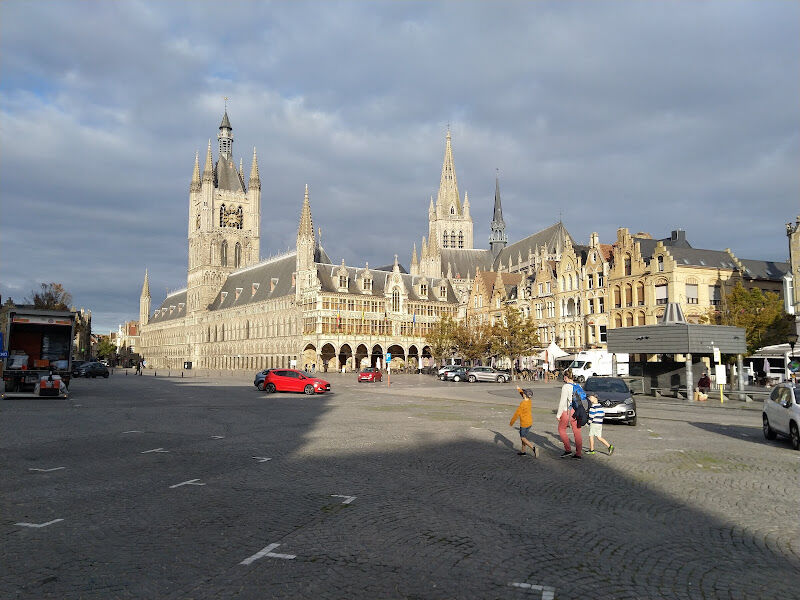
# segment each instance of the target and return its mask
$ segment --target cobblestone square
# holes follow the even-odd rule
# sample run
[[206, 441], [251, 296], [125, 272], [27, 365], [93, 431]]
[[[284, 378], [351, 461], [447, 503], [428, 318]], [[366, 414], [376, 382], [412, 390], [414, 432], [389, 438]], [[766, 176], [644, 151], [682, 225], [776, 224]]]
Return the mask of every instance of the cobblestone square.
[[519, 400], [513, 385], [445, 383], [423, 375], [392, 376], [391, 384], [357, 384], [354, 375], [328, 374], [334, 392], [320, 396], [258, 393], [249, 373], [235, 377], [135, 377], [116, 374], [107, 380], [75, 380], [70, 398], [0, 401], [0, 536], [0, 598], [426, 598], [638, 598], [799, 598], [798, 471], [800, 456], [784, 439], [768, 443], [761, 434], [759, 406], [700, 406], [637, 396], [639, 425], [605, 425], [603, 435], [617, 447], [612, 457], [602, 450], [581, 460], [562, 460], [554, 413], [559, 390], [555, 384], [534, 383], [534, 441], [541, 449], [540, 458], [518, 456], [519, 434], [507, 424]]

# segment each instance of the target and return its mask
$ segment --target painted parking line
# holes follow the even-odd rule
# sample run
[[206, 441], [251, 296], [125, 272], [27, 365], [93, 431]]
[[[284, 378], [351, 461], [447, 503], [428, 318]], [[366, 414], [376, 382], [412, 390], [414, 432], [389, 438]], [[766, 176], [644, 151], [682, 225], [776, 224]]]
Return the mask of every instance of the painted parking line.
[[140, 430], [128, 430], [130, 431], [126, 431], [122, 432], [123, 434], [142, 433], [144, 432]]
[[509, 585], [513, 587], [529, 590], [533, 592], [541, 592], [541, 596], [542, 600], [554, 600], [555, 594], [555, 588], [550, 586], [545, 586], [533, 584], [512, 582]]
[[65, 467], [61, 466], [62, 467], [48, 468], [50, 469], [33, 468], [29, 468], [29, 471], [42, 472], [50, 472], [65, 469]]
[[225, 436], [218, 435], [215, 435], [211, 436], [211, 439], [224, 439]]
[[240, 564], [244, 565], [248, 565], [261, 558], [268, 557], [291, 560], [296, 558], [296, 555], [274, 553], [271, 551], [275, 549], [281, 544], [277, 543], [272, 543], [255, 554], [243, 560]]
[[188, 485], [203, 486], [207, 484], [203, 483], [198, 483], [200, 479], [193, 479], [170, 486], [168, 487], [171, 489], [186, 485]]
[[349, 504], [353, 502], [357, 497], [356, 496], [352, 496], [333, 494], [335, 495], [331, 495], [331, 497], [342, 498], [346, 499], [341, 503], [344, 504]]
[[263, 457], [253, 456], [252, 458], [256, 460], [260, 463], [266, 462], [272, 460], [272, 458], [268, 457]]
[[157, 449], [152, 449], [147, 451], [141, 452], [141, 454], [150, 453], [167, 453], [170, 451], [163, 449], [165, 448], [155, 448]]
[[55, 519], [48, 522], [39, 524], [27, 523], [20, 522], [15, 525], [26, 527], [35, 528], [42, 528], [64, 520], [65, 519], [59, 518], [60, 519]]

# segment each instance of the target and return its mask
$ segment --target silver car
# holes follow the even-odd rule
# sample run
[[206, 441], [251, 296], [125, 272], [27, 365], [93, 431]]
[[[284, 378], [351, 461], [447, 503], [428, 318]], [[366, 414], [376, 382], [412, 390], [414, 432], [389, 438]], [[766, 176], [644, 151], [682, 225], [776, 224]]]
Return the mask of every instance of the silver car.
[[499, 371], [491, 367], [477, 366], [478, 367], [473, 367], [467, 371], [467, 380], [471, 383], [478, 381], [486, 381], [491, 382], [504, 383], [510, 379], [509, 374], [503, 371]]
[[763, 432], [766, 439], [773, 440], [779, 435], [789, 438], [794, 449], [800, 451], [800, 389], [791, 383], [785, 382], [775, 387], [769, 397], [764, 402], [762, 417]]

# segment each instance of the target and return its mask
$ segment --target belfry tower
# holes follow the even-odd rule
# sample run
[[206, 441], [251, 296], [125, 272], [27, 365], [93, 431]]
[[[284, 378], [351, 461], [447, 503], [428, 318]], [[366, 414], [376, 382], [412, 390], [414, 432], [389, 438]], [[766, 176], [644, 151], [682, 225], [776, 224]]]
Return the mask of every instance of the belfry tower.
[[213, 300], [229, 273], [258, 262], [260, 247], [260, 217], [261, 187], [255, 147], [248, 182], [246, 187], [241, 169], [237, 170], [233, 157], [233, 133], [226, 110], [219, 127], [218, 139], [219, 157], [214, 165], [210, 139], [201, 176], [198, 157], [196, 153], [189, 197], [187, 304], [187, 314], [205, 309]]

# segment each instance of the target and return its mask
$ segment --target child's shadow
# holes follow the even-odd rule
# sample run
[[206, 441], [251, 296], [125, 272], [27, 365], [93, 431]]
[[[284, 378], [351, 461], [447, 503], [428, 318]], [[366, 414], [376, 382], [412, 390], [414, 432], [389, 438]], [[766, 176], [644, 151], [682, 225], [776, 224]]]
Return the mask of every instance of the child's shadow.
[[494, 441], [495, 444], [501, 444], [505, 446], [510, 449], [514, 449], [514, 443], [502, 434], [494, 430], [490, 430], [495, 434]]
[[[542, 435], [534, 435], [530, 441], [542, 448], [547, 448], [555, 450], [559, 450], [559, 446], [552, 442], [546, 437]], [[514, 443], [501, 433], [493, 430], [488, 430], [495, 434], [494, 441], [495, 445], [500, 444], [510, 449], [515, 449]], [[560, 443], [560, 438], [556, 435], [551, 434], [556, 441]]]

